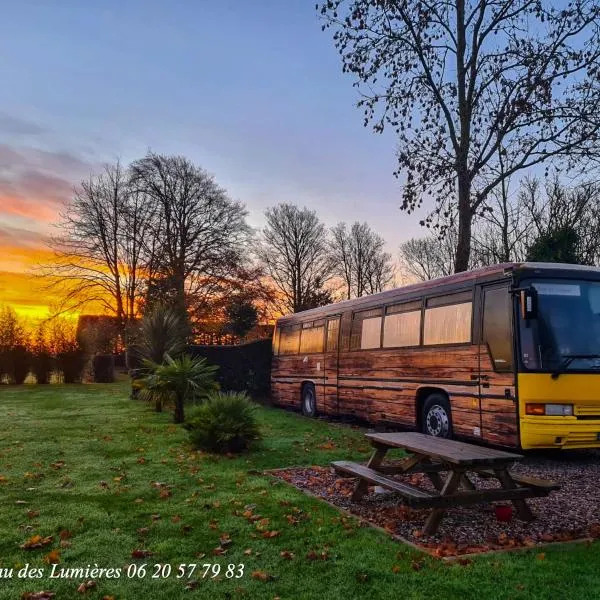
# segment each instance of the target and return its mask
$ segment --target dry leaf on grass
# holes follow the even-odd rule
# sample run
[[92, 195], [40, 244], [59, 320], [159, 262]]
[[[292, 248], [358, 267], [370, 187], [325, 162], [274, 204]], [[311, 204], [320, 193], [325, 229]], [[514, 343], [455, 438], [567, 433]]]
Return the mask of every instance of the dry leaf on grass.
[[153, 555], [154, 553], [148, 550], [138, 549], [134, 549], [131, 553], [131, 557], [136, 559], [149, 557]]
[[20, 545], [21, 549], [29, 550], [41, 548], [48, 545], [52, 543], [54, 537], [52, 536], [43, 537], [39, 535], [34, 535], [24, 542], [24, 544]]
[[90, 590], [96, 587], [97, 583], [93, 580], [89, 580], [85, 582], [83, 582], [78, 586], [77, 591], [78, 593], [83, 594], [87, 593]]
[[44, 556], [44, 563], [49, 564], [56, 564], [60, 563], [60, 550], [55, 549], [55, 550], [50, 551], [49, 553]]
[[257, 571], [252, 572], [252, 578], [260, 581], [267, 582], [275, 578], [270, 574], [264, 571], [257, 570]]

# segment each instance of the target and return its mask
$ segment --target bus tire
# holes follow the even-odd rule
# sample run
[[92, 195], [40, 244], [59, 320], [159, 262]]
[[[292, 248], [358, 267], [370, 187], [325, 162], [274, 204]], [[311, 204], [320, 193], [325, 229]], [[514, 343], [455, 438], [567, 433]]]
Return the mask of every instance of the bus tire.
[[304, 416], [312, 418], [316, 416], [317, 412], [316, 407], [316, 392], [313, 383], [307, 383], [302, 386], [301, 407], [302, 413]]
[[424, 434], [430, 435], [435, 437], [452, 438], [452, 418], [450, 404], [448, 399], [443, 393], [433, 393], [428, 396], [423, 403], [421, 414], [421, 429]]

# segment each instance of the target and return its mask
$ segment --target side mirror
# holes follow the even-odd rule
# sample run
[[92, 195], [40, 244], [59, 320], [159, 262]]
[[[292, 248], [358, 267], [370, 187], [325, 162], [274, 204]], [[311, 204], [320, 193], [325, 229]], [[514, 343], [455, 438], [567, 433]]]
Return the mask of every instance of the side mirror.
[[519, 295], [521, 314], [523, 320], [535, 319], [537, 316], [537, 292], [534, 287], [520, 290]]

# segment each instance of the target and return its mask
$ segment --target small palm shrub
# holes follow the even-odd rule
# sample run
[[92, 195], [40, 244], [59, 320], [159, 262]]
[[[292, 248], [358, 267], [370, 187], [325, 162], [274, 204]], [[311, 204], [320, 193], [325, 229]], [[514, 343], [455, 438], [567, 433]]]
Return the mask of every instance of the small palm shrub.
[[154, 401], [156, 410], [161, 412], [163, 403], [171, 401], [175, 404], [174, 417], [174, 423], [184, 423], [184, 407], [186, 403], [204, 399], [210, 393], [218, 390], [218, 385], [215, 380], [214, 375], [218, 368], [207, 364], [205, 358], [183, 355], [173, 360], [167, 353], [164, 364], [156, 364], [147, 360], [143, 363], [148, 374], [136, 382], [136, 386], [140, 389], [140, 398]]
[[200, 449], [218, 453], [238, 453], [248, 449], [257, 440], [261, 438], [260, 430], [256, 417], [256, 405], [252, 403], [245, 392], [218, 392], [210, 395], [204, 403], [193, 408], [189, 413], [185, 426], [189, 433], [192, 443]]

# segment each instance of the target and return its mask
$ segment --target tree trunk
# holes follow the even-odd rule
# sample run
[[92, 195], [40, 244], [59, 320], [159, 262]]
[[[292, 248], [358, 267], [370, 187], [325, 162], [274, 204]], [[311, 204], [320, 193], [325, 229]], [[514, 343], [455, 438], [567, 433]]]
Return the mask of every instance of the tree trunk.
[[184, 399], [181, 394], [177, 394], [175, 399], [174, 422], [179, 424], [184, 422]]
[[472, 215], [470, 201], [470, 182], [468, 178], [468, 174], [459, 172], [458, 177], [458, 237], [455, 260], [455, 273], [468, 270], [471, 250], [471, 237]]

